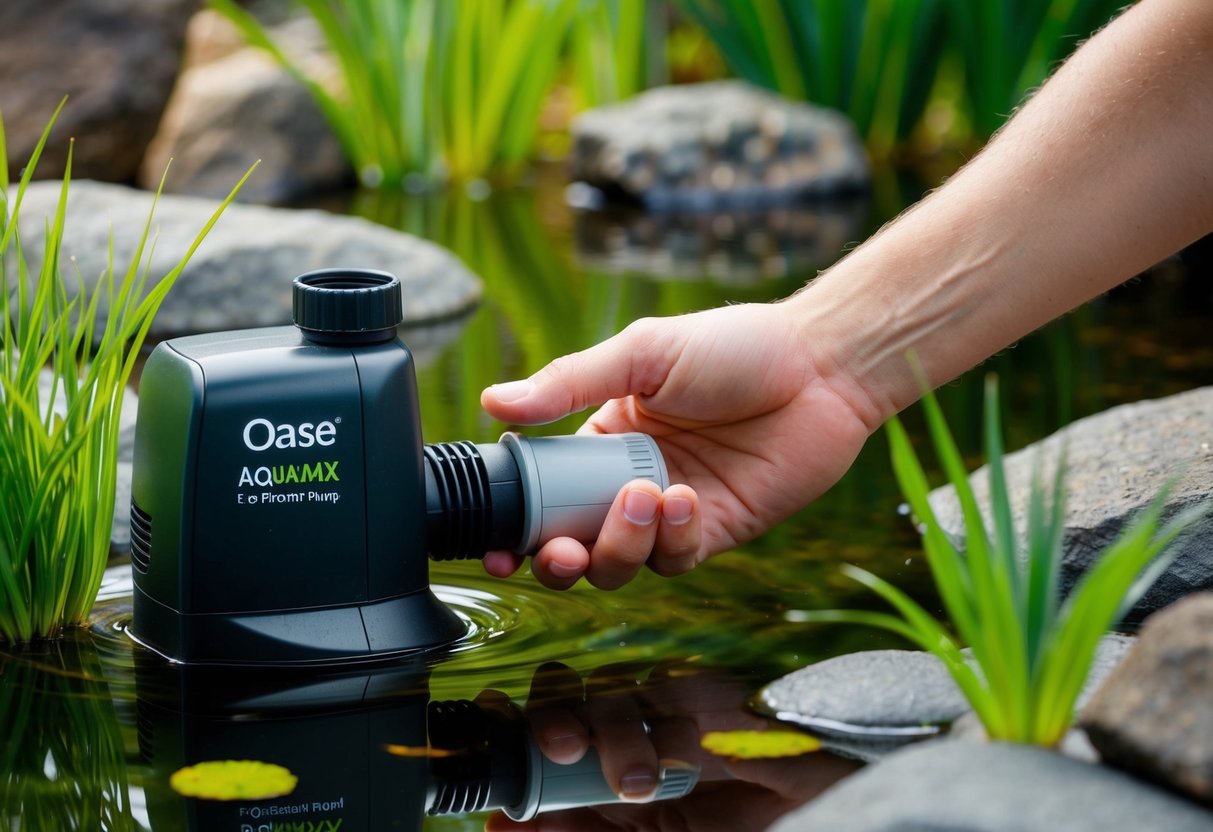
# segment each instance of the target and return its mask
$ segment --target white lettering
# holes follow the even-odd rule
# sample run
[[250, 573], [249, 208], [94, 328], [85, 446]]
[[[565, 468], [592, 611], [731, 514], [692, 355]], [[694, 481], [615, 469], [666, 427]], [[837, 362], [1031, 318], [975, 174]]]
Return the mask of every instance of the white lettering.
[[283, 449], [299, 447], [306, 448], [317, 444], [325, 447], [335, 445], [337, 428], [333, 421], [323, 421], [318, 423], [304, 422], [297, 427], [290, 424], [276, 425], [267, 419], [257, 417], [246, 424], [243, 431], [243, 442], [252, 451], [263, 451], [273, 447]]

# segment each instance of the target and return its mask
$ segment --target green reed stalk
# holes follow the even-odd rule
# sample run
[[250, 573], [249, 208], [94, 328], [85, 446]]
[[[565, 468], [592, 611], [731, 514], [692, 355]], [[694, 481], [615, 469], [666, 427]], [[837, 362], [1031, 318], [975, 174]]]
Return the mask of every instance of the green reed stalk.
[[1133, 605], [1174, 557], [1163, 550], [1196, 515], [1188, 510], [1163, 523], [1164, 491], [1104, 553], [1064, 599], [1059, 596], [1059, 579], [1064, 521], [1064, 457], [1059, 463], [1048, 492], [1036, 476], [1029, 500], [1025, 549], [1018, 544], [1006, 485], [996, 383], [988, 378], [986, 390], [985, 442], [990, 477], [990, 527], [974, 496], [960, 454], [933, 394], [924, 399], [929, 430], [942, 466], [960, 502], [966, 530], [965, 551], [958, 549], [943, 531], [929, 503], [927, 478], [903, 427], [895, 417], [887, 425], [893, 466], [902, 491], [923, 529], [923, 545], [938, 592], [959, 640], [971, 648], [972, 660], [966, 660], [953, 636], [917, 603], [878, 576], [853, 566], [844, 567], [844, 573], [873, 590], [894, 607], [898, 615], [863, 611], [823, 611], [810, 614], [809, 620], [859, 623], [891, 630], [942, 659], [992, 739], [1056, 746], [1071, 724], [1075, 703], [1088, 674], [1099, 640]]
[[947, 0], [950, 36], [963, 61], [967, 102], [970, 119], [978, 139], [988, 138], [1014, 111], [1030, 91], [1042, 84], [1057, 65], [1073, 51], [1081, 41], [1105, 24], [1126, 5], [1122, 0], [984, 0], [976, 3], [969, 0]]
[[[31, 274], [19, 243], [18, 224], [21, 202], [62, 103], [39, 140], [14, 194], [6, 165], [0, 160], [0, 288], [7, 303], [0, 348], [0, 396], [5, 404], [0, 423], [0, 642], [23, 642], [56, 635], [63, 627], [82, 624], [93, 604], [107, 559], [114, 507], [118, 437], [123, 393], [157, 309], [196, 249], [245, 179], [218, 208], [179, 262], [155, 287], [144, 293], [148, 275], [143, 253], [150, 252], [151, 214], [129, 267], [116, 275], [111, 245], [108, 267], [90, 294], [77, 274], [77, 291], [71, 293], [60, 256], [64, 235], [71, 164], [71, 150], [55, 213], [48, 221], [43, 258], [37, 274]], [[40, 391], [40, 379], [49, 375], [50, 391]], [[0, 153], [4, 152], [4, 126], [0, 118]], [[98, 314], [103, 302], [107, 310], [103, 321]]]
[[881, 153], [906, 140], [922, 116], [934, 84], [943, 48], [943, 0], [679, 0], [680, 6], [706, 30], [733, 71], [744, 79], [797, 100], [805, 100], [846, 112], [875, 151]]
[[541, 108], [551, 86], [568, 29], [581, 0], [295, 0], [316, 21], [340, 70], [342, 90], [329, 91], [278, 45], [261, 23], [233, 0], [209, 0], [211, 6], [235, 23], [249, 43], [268, 52], [310, 91], [365, 185], [398, 188], [410, 175], [433, 181], [446, 177], [462, 181], [494, 175], [509, 178], [517, 175], [532, 151]]
[[596, 0], [593, 4], [575, 17], [570, 27], [570, 50], [574, 79], [580, 106], [591, 107], [622, 101], [640, 92], [644, 86], [646, 36], [645, 29], [646, 0]]

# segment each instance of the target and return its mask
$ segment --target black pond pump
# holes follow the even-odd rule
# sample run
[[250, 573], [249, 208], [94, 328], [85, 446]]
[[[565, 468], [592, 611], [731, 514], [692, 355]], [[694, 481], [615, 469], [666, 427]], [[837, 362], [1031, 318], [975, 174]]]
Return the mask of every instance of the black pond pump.
[[132, 566], [135, 578], [133, 637], [170, 659], [191, 664], [310, 665], [377, 659], [452, 642], [464, 633], [464, 624], [429, 589], [427, 554], [434, 559], [477, 558], [496, 548], [527, 554], [557, 535], [593, 541], [620, 486], [637, 477], [669, 485], [664, 463], [653, 439], [643, 434], [530, 438], [507, 432], [498, 443], [457, 442], [422, 445], [413, 358], [395, 332], [402, 318], [402, 286], [390, 273], [335, 268], [301, 275], [293, 283], [294, 326], [182, 337], [159, 344], [141, 376], [132, 486]]

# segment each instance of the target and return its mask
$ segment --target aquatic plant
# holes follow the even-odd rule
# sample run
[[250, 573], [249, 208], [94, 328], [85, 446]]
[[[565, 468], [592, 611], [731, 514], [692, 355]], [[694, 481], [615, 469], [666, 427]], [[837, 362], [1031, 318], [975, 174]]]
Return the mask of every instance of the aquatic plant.
[[258, 20], [232, 0], [209, 0], [211, 6], [231, 20], [251, 44], [268, 52], [309, 90], [365, 185], [397, 188], [408, 179], [423, 182], [448, 177], [461, 182], [496, 174], [507, 178], [517, 174], [529, 157], [536, 134], [540, 111], [552, 82], [571, 21], [582, 0], [389, 0], [297, 0], [298, 5], [315, 19], [338, 66], [342, 89], [331, 91], [282, 48]]
[[42, 135], [14, 192], [10, 190], [3, 122], [0, 118], [0, 288], [7, 304], [0, 350], [0, 396], [4, 404], [0, 425], [0, 642], [23, 642], [56, 635], [63, 627], [82, 623], [93, 605], [108, 557], [115, 498], [117, 448], [123, 394], [156, 311], [199, 244], [243, 183], [243, 179], [207, 222], [178, 263], [146, 295], [151, 215], [126, 272], [116, 275], [112, 246], [108, 266], [90, 293], [79, 276], [75, 293], [63, 272], [73, 267], [61, 257], [71, 168], [71, 149], [55, 213], [48, 221], [42, 263], [32, 275], [19, 243], [18, 220], [22, 201], [62, 103]]
[[1071, 724], [1075, 703], [1086, 680], [1099, 640], [1135, 603], [1171, 560], [1164, 548], [1195, 515], [1188, 510], [1162, 523], [1165, 494], [1159, 496], [1103, 553], [1063, 600], [1058, 586], [1064, 519], [1064, 453], [1057, 466], [1049, 494], [1037, 478], [1029, 496], [1025, 549], [1018, 548], [1006, 483], [996, 381], [987, 378], [984, 429], [989, 477], [991, 529], [977, 503], [960, 455], [933, 394], [923, 399], [928, 425], [940, 462], [959, 500], [967, 533], [963, 552], [945, 533], [929, 503], [927, 478], [901, 422], [893, 417], [886, 426], [895, 475], [921, 529], [929, 567], [945, 609], [960, 640], [972, 651], [970, 660], [944, 626], [906, 594], [867, 570], [846, 565], [844, 573], [882, 596], [899, 614], [855, 610], [811, 612], [806, 620], [859, 623], [887, 629], [934, 653], [946, 666], [991, 738], [1050, 746], [1057, 745]]
[[678, 5], [708, 32], [732, 70], [740, 77], [788, 97], [838, 109], [848, 114], [871, 147], [883, 151], [906, 139], [921, 118], [932, 91], [943, 50], [945, 0], [678, 0]]
[[645, 85], [646, 33], [646, 0], [593, 0], [589, 7], [575, 17], [570, 30], [570, 58], [580, 107], [590, 107], [622, 101], [641, 91]]
[[1108, 21], [1125, 4], [1121, 0], [767, 0], [678, 0], [679, 5], [708, 32], [735, 73], [751, 82], [794, 98], [846, 111], [874, 151], [881, 154], [910, 137], [934, 94], [941, 63], [962, 77], [962, 97], [948, 106], [961, 108], [975, 140], [985, 140], [1082, 40]]
[[1106, 23], [1126, 5], [1122, 0], [987, 0], [977, 3], [966, 0], [948, 0], [949, 40], [959, 52], [963, 68], [968, 116], [977, 139], [985, 139], [992, 135], [1020, 104], [1029, 92], [1044, 82], [1053, 69], [1073, 51], [1081, 41]]

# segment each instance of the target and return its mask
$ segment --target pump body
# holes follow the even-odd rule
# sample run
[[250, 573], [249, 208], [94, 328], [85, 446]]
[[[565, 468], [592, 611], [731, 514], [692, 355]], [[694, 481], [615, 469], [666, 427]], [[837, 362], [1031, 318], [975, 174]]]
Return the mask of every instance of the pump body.
[[412, 355], [398, 339], [358, 346], [317, 345], [291, 327], [180, 338], [158, 346], [143, 371], [132, 486], [132, 560], [135, 578], [135, 637], [164, 655], [195, 663], [283, 663], [357, 660], [448, 642], [463, 634], [463, 624], [430, 593], [425, 541], [426, 506], [418, 403]]

